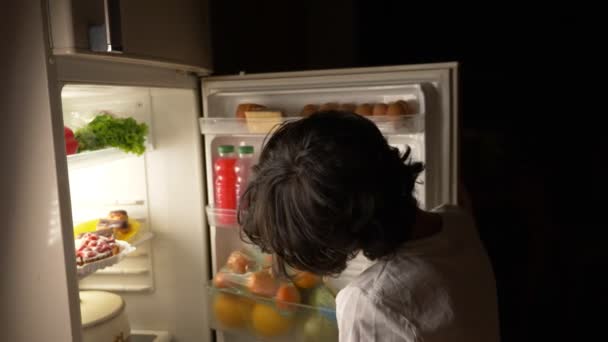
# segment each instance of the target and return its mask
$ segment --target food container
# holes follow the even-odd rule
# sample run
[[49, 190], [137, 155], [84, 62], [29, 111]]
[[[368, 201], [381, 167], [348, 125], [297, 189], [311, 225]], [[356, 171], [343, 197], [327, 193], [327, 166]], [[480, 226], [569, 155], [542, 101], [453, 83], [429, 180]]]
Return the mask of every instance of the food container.
[[243, 335], [256, 340], [278, 342], [333, 342], [338, 340], [336, 313], [335, 296], [322, 282], [322, 278], [309, 272], [288, 269], [291, 277], [278, 277], [272, 270], [272, 257], [256, 249], [247, 251], [243, 250], [233, 251], [222, 268], [217, 272], [212, 280], [214, 286], [209, 287], [210, 323], [214, 329], [234, 334]]
[[335, 308], [331, 308], [275, 301], [276, 300], [253, 295], [234, 288], [221, 288], [209, 287], [209, 300], [210, 324], [213, 329], [246, 338], [249, 340], [279, 342], [338, 342], [338, 329]]
[[274, 128], [280, 125], [283, 121], [282, 115], [283, 116], [282, 112], [278, 111], [247, 111], [245, 113], [248, 129], [250, 133], [260, 133], [264, 134], [272, 132]]
[[80, 306], [82, 321], [83, 342], [125, 342], [129, 340], [130, 334], [130, 327], [125, 310], [125, 302], [121, 297], [113, 293], [98, 291], [80, 291]]

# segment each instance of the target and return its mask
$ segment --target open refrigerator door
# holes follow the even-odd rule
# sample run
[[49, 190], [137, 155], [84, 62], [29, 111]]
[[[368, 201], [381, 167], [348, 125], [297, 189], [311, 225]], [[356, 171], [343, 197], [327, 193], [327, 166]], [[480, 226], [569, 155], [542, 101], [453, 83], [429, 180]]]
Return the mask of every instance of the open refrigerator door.
[[[64, 236], [65, 241], [73, 238], [78, 267], [75, 277], [78, 282], [82, 323], [83, 341], [116, 340], [165, 342], [172, 340], [210, 340], [206, 315], [204, 286], [208, 274], [207, 239], [205, 233], [203, 165], [200, 133], [197, 126], [200, 106], [195, 77], [165, 69], [58, 58], [61, 99], [67, 158], [67, 174], [70, 198], [63, 199], [70, 204], [73, 236]], [[118, 255], [94, 255], [102, 240], [118, 246]], [[74, 139], [78, 148], [69, 148]]]
[[[352, 260], [341, 276], [327, 278], [310, 288], [294, 284], [300, 295], [287, 302], [273, 288], [266, 292], [255, 289], [256, 270], [242, 270], [229, 274], [238, 265], [251, 265], [242, 259], [257, 255], [258, 261], [255, 267], [262, 268], [265, 258], [254, 247], [243, 242], [237, 224], [235, 205], [223, 203], [214, 187], [218, 174], [213, 168], [222, 168], [225, 152], [236, 151], [245, 146], [253, 147], [253, 164], [257, 160], [266, 138], [276, 126], [286, 121], [300, 119], [319, 109], [337, 109], [353, 111], [362, 114], [375, 123], [391, 145], [403, 151], [411, 147], [411, 159], [425, 163], [425, 171], [420, 177], [415, 192], [421, 208], [431, 209], [442, 204], [455, 204], [457, 200], [457, 110], [456, 96], [457, 64], [450, 63], [425, 65], [233, 76], [202, 78], [203, 116], [200, 120], [200, 128], [204, 138], [204, 144], [208, 203], [206, 209], [211, 247], [211, 262], [214, 283], [209, 288], [209, 315], [219, 340], [232, 341], [256, 339], [274, 341], [337, 341], [334, 295], [373, 263], [361, 255]], [[239, 261], [240, 253], [246, 256]]]

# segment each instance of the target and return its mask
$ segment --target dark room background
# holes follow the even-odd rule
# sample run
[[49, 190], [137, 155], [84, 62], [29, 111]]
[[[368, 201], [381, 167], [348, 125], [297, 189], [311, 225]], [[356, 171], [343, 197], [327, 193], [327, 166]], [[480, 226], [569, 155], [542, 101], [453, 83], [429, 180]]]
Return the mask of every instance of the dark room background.
[[605, 307], [608, 282], [597, 271], [605, 269], [605, 239], [589, 236], [591, 222], [581, 215], [573, 220], [571, 213], [586, 206], [574, 193], [575, 188], [588, 185], [599, 173], [588, 160], [580, 161], [571, 119], [581, 114], [576, 99], [583, 95], [573, 77], [583, 69], [590, 46], [586, 41], [594, 32], [593, 25], [570, 7], [530, 9], [524, 6], [453, 8], [437, 3], [421, 6], [409, 1], [217, 1], [211, 1], [211, 12], [215, 74], [256, 73], [456, 61], [460, 62], [461, 168], [462, 180], [471, 194], [481, 236], [493, 262], [498, 287], [502, 340], [509, 341], [583, 340], [596, 324], [602, 325], [601, 316], [594, 316], [581, 305]]

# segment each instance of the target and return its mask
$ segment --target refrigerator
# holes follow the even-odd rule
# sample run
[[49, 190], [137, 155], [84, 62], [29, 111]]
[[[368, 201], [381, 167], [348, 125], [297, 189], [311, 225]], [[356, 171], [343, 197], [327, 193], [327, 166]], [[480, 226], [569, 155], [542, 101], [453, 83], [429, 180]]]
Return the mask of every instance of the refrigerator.
[[[307, 104], [340, 103], [388, 103], [404, 99], [414, 110], [414, 114], [401, 117], [371, 116], [390, 144], [404, 151], [408, 145], [412, 150], [412, 159], [424, 162], [427, 168], [416, 186], [416, 195], [422, 208], [432, 208], [445, 203], [456, 203], [457, 155], [457, 132], [456, 91], [457, 67], [455, 63], [225, 76], [196, 76], [163, 69], [121, 65], [112, 63], [58, 58], [56, 62], [61, 90], [62, 118], [64, 125], [75, 129], [99, 112], [106, 111], [118, 117], [131, 117], [150, 126], [145, 152], [141, 157], [113, 149], [75, 154], [67, 157], [67, 176], [72, 225], [105, 215], [109, 210], [124, 209], [141, 223], [145, 238], [135, 242], [137, 249], [118, 264], [101, 270], [79, 281], [79, 290], [98, 290], [118, 293], [126, 301], [126, 311], [135, 334], [161, 334], [177, 341], [201, 341], [211, 339], [214, 322], [211, 303], [213, 295], [209, 280], [225, 263], [230, 253], [245, 246], [240, 237], [238, 226], [217, 223], [219, 215], [232, 215], [214, 207], [214, 163], [219, 145], [253, 145], [256, 159], [268, 133], [267, 127], [251, 127], [257, 120], [237, 118], [234, 113], [240, 103], [256, 103], [282, 110], [285, 116], [272, 123], [299, 119], [300, 110]], [[327, 281], [338, 290], [371, 263], [364, 258], [356, 257], [341, 276]], [[236, 334], [224, 334], [219, 329], [215, 335], [218, 340], [233, 341], [254, 338]], [[63, 236], [65, 245], [71, 245], [73, 235]]]
[[[422, 208], [430, 209], [440, 205], [457, 203], [458, 157], [458, 64], [449, 63], [273, 73], [214, 76], [210, 73], [169, 63], [152, 63], [109, 57], [50, 56], [48, 63], [48, 104], [51, 121], [38, 123], [54, 133], [44, 137], [44, 143], [52, 148], [57, 192], [50, 209], [60, 220], [51, 222], [43, 256], [54, 258], [48, 263], [60, 268], [56, 276], [63, 279], [52, 285], [62, 295], [53, 299], [70, 313], [51, 323], [69, 325], [73, 341], [80, 341], [82, 332], [79, 300], [81, 291], [99, 291], [118, 294], [124, 301], [131, 332], [131, 341], [184, 341], [299, 340], [296, 326], [282, 337], [269, 339], [245, 331], [239, 334], [225, 332], [217, 326], [212, 304], [214, 293], [210, 280], [225, 262], [231, 251], [246, 248], [239, 235], [238, 226], [218, 223], [219, 210], [214, 207], [213, 166], [219, 145], [253, 145], [256, 159], [268, 133], [266, 122], [235, 117], [236, 108], [243, 103], [255, 103], [282, 110], [284, 116], [277, 121], [298, 120], [303, 107], [308, 104], [341, 103], [355, 104], [406, 101], [412, 110], [412, 114], [398, 117], [371, 116], [390, 144], [402, 150], [411, 147], [413, 159], [424, 162], [426, 167], [416, 186], [416, 195]], [[132, 243], [137, 249], [114, 265], [79, 278], [76, 270], [73, 228], [84, 221], [104, 217], [109, 210], [125, 209], [141, 226], [140, 238]], [[62, 126], [78, 129], [102, 111], [118, 117], [131, 117], [148, 125], [145, 153], [139, 156], [112, 149], [66, 155]], [[357, 256], [340, 277], [326, 280], [337, 291], [370, 264], [365, 258]]]

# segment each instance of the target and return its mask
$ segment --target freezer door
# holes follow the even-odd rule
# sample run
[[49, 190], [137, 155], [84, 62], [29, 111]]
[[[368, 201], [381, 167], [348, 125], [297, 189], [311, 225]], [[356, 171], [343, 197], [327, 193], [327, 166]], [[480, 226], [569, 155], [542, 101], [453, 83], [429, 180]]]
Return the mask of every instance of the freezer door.
[[[413, 157], [425, 163], [426, 171], [421, 177], [422, 184], [416, 190], [422, 206], [429, 209], [440, 205], [457, 203], [458, 167], [458, 117], [457, 94], [458, 63], [453, 63], [433, 64], [313, 71], [210, 77], [202, 79], [203, 112], [207, 118], [234, 118], [236, 107], [241, 103], [259, 103], [271, 108], [280, 108], [288, 116], [299, 116], [302, 108], [307, 104], [340, 103], [358, 104], [404, 100], [410, 103], [422, 122], [422, 130], [418, 132], [386, 132], [388, 142], [403, 149], [408, 144], [413, 150]], [[236, 127], [234, 133], [236, 135], [244, 133]], [[208, 172], [208, 182], [212, 181], [211, 172]], [[212, 152], [207, 145], [208, 156]]]

